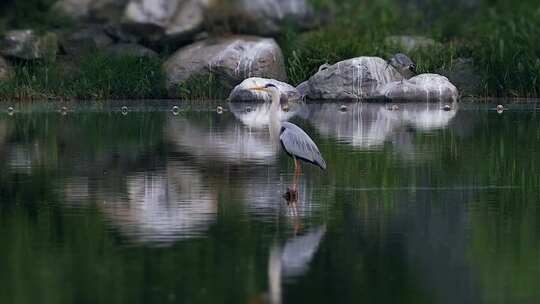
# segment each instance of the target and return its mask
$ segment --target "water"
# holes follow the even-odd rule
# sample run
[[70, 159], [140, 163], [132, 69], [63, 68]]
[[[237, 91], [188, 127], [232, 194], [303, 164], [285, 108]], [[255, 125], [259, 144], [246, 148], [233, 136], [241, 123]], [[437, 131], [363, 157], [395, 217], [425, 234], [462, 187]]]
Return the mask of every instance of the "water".
[[411, 104], [392, 108], [385, 105], [325, 104], [292, 107], [283, 115], [304, 128], [317, 142], [329, 166], [326, 172], [304, 165], [298, 203], [288, 205], [282, 196], [293, 179], [293, 162], [274, 148], [267, 130], [267, 108], [242, 104], [217, 110], [218, 104], [130, 103], [126, 113], [120, 104], [39, 104], [15, 105], [11, 116], [5, 106], [0, 113], [0, 303], [508, 303], [538, 303], [540, 268], [540, 122], [537, 104], [512, 104], [500, 115], [492, 104], [462, 104], [444, 112], [441, 105]]

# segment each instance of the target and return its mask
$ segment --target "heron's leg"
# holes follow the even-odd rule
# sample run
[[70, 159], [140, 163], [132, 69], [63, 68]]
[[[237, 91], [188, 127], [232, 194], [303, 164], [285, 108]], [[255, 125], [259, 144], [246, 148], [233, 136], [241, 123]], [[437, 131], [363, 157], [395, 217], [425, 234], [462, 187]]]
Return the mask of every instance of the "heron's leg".
[[301, 166], [299, 161], [297, 160], [299, 159], [294, 158], [295, 164], [295, 171], [293, 181], [293, 190], [296, 191], [297, 191], [298, 181], [301, 171]]

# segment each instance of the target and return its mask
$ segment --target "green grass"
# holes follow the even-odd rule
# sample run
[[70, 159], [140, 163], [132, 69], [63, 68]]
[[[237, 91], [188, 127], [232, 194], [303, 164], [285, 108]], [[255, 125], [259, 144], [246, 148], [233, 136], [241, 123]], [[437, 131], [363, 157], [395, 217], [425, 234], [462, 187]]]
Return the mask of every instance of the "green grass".
[[517, 97], [540, 97], [540, 58], [540, 4], [532, 0], [528, 0], [512, 3], [502, 0], [486, 1], [479, 4], [480, 8], [470, 9], [457, 6], [439, 5], [440, 0], [434, 0], [425, 7], [404, 6], [397, 1], [384, 0], [380, 1], [354, 0], [335, 1], [329, 0], [312, 0], [316, 6], [335, 12], [337, 18], [320, 29], [306, 33], [297, 33], [291, 30], [278, 39], [285, 54], [289, 78], [293, 84], [298, 84], [313, 75], [322, 63], [331, 63], [358, 56], [379, 56], [385, 58], [400, 50], [394, 46], [384, 44], [384, 38], [390, 35], [422, 35], [439, 41], [443, 45], [427, 49], [416, 50], [409, 54], [418, 64], [419, 72], [434, 72], [452, 65], [453, 60], [460, 57], [473, 58], [477, 69], [483, 80], [479, 94], [496, 97], [504, 96]]
[[[454, 5], [442, 4], [442, 0], [427, 0], [424, 6], [420, 7], [395, 0], [311, 0], [315, 7], [329, 17], [329, 21], [317, 29], [301, 33], [292, 28], [285, 31], [277, 40], [282, 47], [291, 84], [296, 85], [306, 80], [317, 71], [319, 66], [325, 63], [331, 63], [358, 56], [376, 56], [387, 58], [401, 49], [384, 43], [384, 38], [390, 35], [420, 35], [432, 38], [441, 43], [436, 47], [414, 51], [408, 54], [417, 62], [419, 72], [435, 72], [451, 67], [454, 60], [461, 57], [473, 58], [477, 70], [482, 80], [477, 96], [506, 97], [540, 97], [540, 4], [535, 0], [524, 0], [514, 4], [504, 0], [484, 0], [474, 9]], [[163, 83], [159, 60], [140, 61], [134, 58], [114, 59], [99, 55], [85, 58], [76, 72], [60, 63], [37, 63], [17, 64], [15, 80], [0, 84], [0, 99], [77, 98], [83, 99], [126, 98], [163, 98], [167, 96]], [[46, 29], [70, 26], [69, 22], [51, 15], [47, 9], [53, 0], [16, 1], [12, 0], [0, 5], [0, 28], [32, 27]], [[227, 92], [214, 77], [194, 78], [178, 87], [177, 95], [184, 99], [217, 99], [227, 97]]]
[[227, 88], [220, 83], [215, 75], [209, 74], [210, 75], [192, 77], [185, 82], [180, 85], [176, 87], [176, 94], [172, 94], [182, 100], [214, 100], [225, 99], [229, 94], [230, 89]]
[[128, 57], [111, 57], [100, 53], [87, 56], [76, 62], [61, 63], [49, 61], [33, 62], [20, 62], [15, 67], [15, 76], [12, 80], [5, 82], [0, 82], [0, 100], [26, 100], [49, 99], [140, 99], [161, 98], [166, 95], [163, 75], [161, 71], [161, 60], [155, 59]]

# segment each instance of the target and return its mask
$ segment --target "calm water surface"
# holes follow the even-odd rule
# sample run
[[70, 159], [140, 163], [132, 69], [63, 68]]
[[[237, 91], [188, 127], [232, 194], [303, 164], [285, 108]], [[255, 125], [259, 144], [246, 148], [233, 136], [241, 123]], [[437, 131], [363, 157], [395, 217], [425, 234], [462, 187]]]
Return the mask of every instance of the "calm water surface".
[[0, 115], [0, 303], [450, 303], [538, 303], [540, 296], [540, 113], [536, 104], [514, 105], [499, 115], [493, 105], [464, 104], [444, 112], [440, 105], [408, 104], [393, 110], [384, 105], [348, 104], [345, 112], [338, 103], [291, 107], [283, 116], [303, 127], [316, 140], [329, 165], [326, 172], [305, 165], [297, 204], [288, 205], [282, 196], [292, 181], [293, 165], [291, 160], [273, 146], [267, 127], [268, 114], [266, 105], [224, 104], [225, 112], [217, 114], [216, 105], [180, 105], [179, 116], [170, 112], [173, 103], [143, 103], [130, 106], [123, 115], [120, 103], [68, 105], [64, 114], [55, 104], [16, 105], [11, 116], [3, 104]]

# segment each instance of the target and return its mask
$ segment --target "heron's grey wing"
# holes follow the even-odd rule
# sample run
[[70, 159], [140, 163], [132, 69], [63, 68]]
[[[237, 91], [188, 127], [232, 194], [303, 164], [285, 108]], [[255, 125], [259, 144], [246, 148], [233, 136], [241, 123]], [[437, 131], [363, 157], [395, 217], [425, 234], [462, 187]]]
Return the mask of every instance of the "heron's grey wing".
[[321, 154], [318, 148], [311, 138], [299, 127], [289, 122], [282, 122], [282, 131], [280, 135], [280, 140], [287, 153], [297, 158], [313, 163], [323, 169], [326, 169], [326, 163]]

